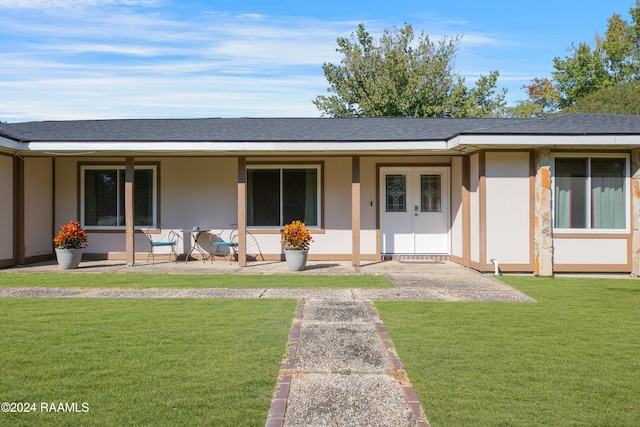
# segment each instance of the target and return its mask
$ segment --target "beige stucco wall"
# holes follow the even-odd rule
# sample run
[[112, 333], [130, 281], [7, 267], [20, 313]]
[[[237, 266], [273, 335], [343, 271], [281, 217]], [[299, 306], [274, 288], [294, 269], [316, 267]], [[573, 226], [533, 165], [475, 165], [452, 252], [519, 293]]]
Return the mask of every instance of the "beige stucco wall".
[[361, 253], [365, 255], [378, 256], [378, 237], [376, 221], [378, 212], [377, 173], [376, 162], [381, 160], [376, 157], [361, 157], [360, 164], [361, 213]]
[[78, 202], [78, 181], [77, 183], [78, 172], [77, 165], [79, 160], [75, 158], [55, 158], [55, 208], [54, 217], [55, 231], [57, 231], [61, 225], [66, 224], [71, 220], [79, 220]]
[[529, 264], [531, 255], [531, 206], [530, 154], [526, 152], [486, 152], [485, 157], [486, 220], [486, 256], [485, 263], [490, 263], [490, 259], [495, 259], [501, 264]]
[[13, 158], [10, 156], [0, 155], [0, 218], [3, 218], [0, 222], [0, 235], [5, 236], [0, 241], [0, 261], [5, 260], [10, 260], [14, 258], [13, 249], [13, 212], [14, 208], [13, 197]]
[[192, 228], [195, 224], [203, 228], [220, 229], [227, 228], [232, 224], [237, 223], [237, 160], [233, 158], [209, 157], [195, 158], [170, 158], [160, 159], [160, 221], [174, 228]]
[[25, 158], [24, 163], [24, 205], [25, 217], [24, 221], [25, 233], [25, 258], [52, 254], [53, 250], [52, 237], [53, 237], [52, 222], [53, 205], [52, 182], [53, 160], [49, 158]]
[[595, 238], [591, 239], [583, 238], [577, 238], [573, 239], [569, 238], [556, 238], [554, 241], [554, 264], [595, 265], [622, 265], [627, 264], [628, 256], [628, 247], [627, 240], [623, 238], [619, 239], [611, 239]]

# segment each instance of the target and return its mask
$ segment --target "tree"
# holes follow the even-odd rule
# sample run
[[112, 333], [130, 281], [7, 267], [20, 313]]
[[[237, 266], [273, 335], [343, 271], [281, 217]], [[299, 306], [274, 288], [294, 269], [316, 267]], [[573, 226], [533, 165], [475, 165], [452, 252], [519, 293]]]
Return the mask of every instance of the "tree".
[[636, 82], [616, 85], [591, 93], [580, 99], [573, 105], [562, 111], [566, 112], [583, 112], [607, 114], [625, 114], [640, 115], [640, 80]]
[[560, 95], [556, 86], [547, 78], [535, 78], [531, 80], [532, 84], [528, 85], [523, 85], [522, 88], [527, 90], [528, 100], [517, 102], [516, 106], [508, 109], [508, 115], [512, 117], [543, 117], [551, 115], [558, 111], [560, 104]]
[[603, 88], [611, 86], [613, 81], [605, 67], [604, 52], [599, 48], [593, 49], [588, 45], [584, 43], [580, 43], [577, 49], [572, 45], [572, 55], [563, 59], [556, 57], [553, 60], [556, 71], [552, 72], [552, 76], [557, 83], [557, 89], [560, 95], [560, 108], [569, 106], [573, 104], [582, 97]]
[[496, 88], [497, 79], [499, 76], [499, 71], [493, 71], [487, 76], [481, 76], [476, 83], [476, 87], [468, 90], [464, 84], [464, 79], [460, 78], [455, 91], [451, 94], [452, 117], [471, 117], [476, 118], [500, 116], [504, 116], [506, 111], [506, 103], [505, 99], [507, 90], [503, 88], [497, 93]]
[[[519, 102], [517, 106], [509, 110], [509, 114], [522, 117], [534, 117], [552, 114], [558, 109], [566, 110], [588, 96], [591, 101], [582, 103], [581, 109], [601, 103], [610, 102], [617, 104], [615, 98], [608, 95], [616, 91], [604, 91], [608, 88], [640, 81], [640, 0], [637, 6], [629, 11], [631, 22], [624, 21], [617, 13], [607, 20], [608, 26], [604, 36], [596, 35], [595, 44], [592, 48], [588, 43], [579, 43], [577, 47], [573, 44], [569, 50], [570, 54], [564, 58], [553, 57], [553, 82], [543, 79], [534, 79], [531, 86], [522, 86], [527, 89], [529, 97], [527, 101]], [[598, 105], [599, 109], [606, 109], [604, 105]], [[589, 97], [593, 94], [599, 94], [599, 96]], [[622, 94], [627, 90], [621, 89]]]
[[325, 115], [336, 117], [386, 116], [441, 117], [447, 110], [454, 116], [487, 116], [498, 114], [504, 107], [504, 89], [500, 94], [495, 94], [495, 85], [498, 74], [494, 71], [487, 77], [481, 77], [476, 88], [469, 90], [464, 84], [464, 79], [453, 73], [454, 61], [460, 37], [446, 38], [435, 44], [422, 32], [414, 44], [415, 35], [412, 26], [407, 23], [404, 28], [385, 29], [377, 44], [361, 23], [350, 38], [337, 38], [338, 50], [343, 56], [340, 65], [324, 62], [323, 71], [330, 85], [328, 92], [334, 94], [329, 96], [320, 95], [312, 102]]

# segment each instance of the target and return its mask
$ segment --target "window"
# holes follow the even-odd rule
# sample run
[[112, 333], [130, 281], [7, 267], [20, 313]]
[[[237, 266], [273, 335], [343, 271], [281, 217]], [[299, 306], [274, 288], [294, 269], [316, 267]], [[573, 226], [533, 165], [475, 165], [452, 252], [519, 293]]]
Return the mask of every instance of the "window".
[[309, 227], [320, 227], [320, 165], [305, 166], [261, 167], [249, 167], [247, 171], [247, 226], [281, 227], [294, 220], [302, 221]]
[[421, 196], [421, 212], [441, 212], [441, 175], [429, 174], [420, 174]]
[[628, 164], [627, 157], [559, 157], [555, 158], [554, 177], [554, 228], [561, 229], [627, 230], [628, 212], [628, 194], [627, 190]]
[[406, 212], [406, 175], [402, 174], [385, 174], [386, 198], [386, 212]]
[[[88, 228], [102, 228], [113, 229], [124, 228], [125, 224], [124, 190], [125, 172], [125, 166], [99, 165], [91, 166], [82, 166], [81, 171], [82, 189], [81, 193], [82, 225]], [[134, 175], [134, 211], [136, 227], [150, 226], [156, 223], [156, 166], [135, 166]]]

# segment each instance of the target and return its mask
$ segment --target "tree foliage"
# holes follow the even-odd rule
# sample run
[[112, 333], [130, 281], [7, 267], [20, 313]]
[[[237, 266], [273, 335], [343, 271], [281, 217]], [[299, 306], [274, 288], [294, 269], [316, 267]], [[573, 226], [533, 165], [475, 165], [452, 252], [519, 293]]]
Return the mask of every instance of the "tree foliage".
[[365, 28], [362, 23], [350, 38], [337, 38], [338, 49], [343, 56], [340, 64], [323, 63], [323, 71], [330, 85], [328, 91], [333, 94], [328, 96], [319, 95], [313, 102], [324, 115], [335, 117], [386, 116], [441, 117], [447, 110], [454, 117], [482, 117], [500, 114], [504, 108], [505, 90], [496, 92], [497, 70], [480, 78], [475, 88], [469, 89], [464, 85], [464, 79], [454, 73], [454, 61], [460, 37], [445, 38], [434, 44], [423, 31], [417, 38], [411, 25], [407, 24], [403, 28], [385, 29], [377, 44]]
[[[533, 79], [531, 85], [523, 87], [528, 91], [529, 98], [508, 111], [511, 115], [522, 116], [542, 116], [554, 113], [558, 110], [567, 110], [572, 106], [580, 102], [580, 109], [593, 108], [601, 111], [612, 110], [630, 113], [635, 107], [631, 104], [625, 104], [609, 95], [613, 93], [626, 94], [628, 89], [634, 87], [631, 83], [640, 81], [640, 4], [629, 11], [631, 18], [630, 22], [624, 21], [620, 14], [614, 14], [608, 21], [607, 30], [603, 36], [596, 35], [594, 46], [582, 42], [569, 48], [569, 55], [563, 58], [557, 57], [553, 59], [554, 71], [552, 72], [553, 82], [546, 79]], [[596, 105], [597, 102], [614, 104], [609, 107], [605, 105]], [[605, 90], [617, 86], [624, 86], [618, 90]], [[623, 99], [633, 98], [632, 93]]]
[[605, 88], [595, 92], [591, 93], [580, 99], [573, 105], [563, 110], [565, 112], [583, 112], [607, 114], [629, 114], [640, 115], [640, 81], [630, 83], [617, 85]]
[[516, 106], [508, 109], [508, 115], [512, 117], [544, 117], [553, 114], [558, 110], [560, 102], [560, 96], [556, 86], [547, 78], [534, 78], [531, 85], [523, 85], [522, 88], [526, 89], [529, 99], [525, 101], [521, 101], [517, 102]]

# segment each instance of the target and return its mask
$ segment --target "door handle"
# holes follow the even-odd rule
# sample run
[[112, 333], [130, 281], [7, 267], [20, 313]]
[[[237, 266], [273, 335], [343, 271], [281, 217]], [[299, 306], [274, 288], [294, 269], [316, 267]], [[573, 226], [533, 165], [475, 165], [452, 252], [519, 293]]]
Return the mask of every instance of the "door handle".
[[418, 204], [417, 206], [416, 204], [414, 207], [414, 215], [417, 216], [418, 216], [419, 208]]

